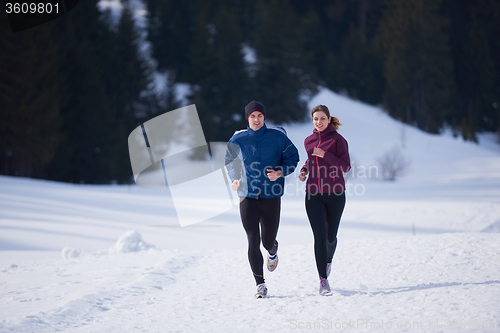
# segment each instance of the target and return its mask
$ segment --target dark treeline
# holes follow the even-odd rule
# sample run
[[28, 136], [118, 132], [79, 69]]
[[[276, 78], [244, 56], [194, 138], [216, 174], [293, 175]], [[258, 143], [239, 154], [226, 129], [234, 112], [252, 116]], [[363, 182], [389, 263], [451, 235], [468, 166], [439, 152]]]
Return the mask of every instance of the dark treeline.
[[[307, 115], [306, 102], [321, 85], [374, 105], [382, 105], [391, 116], [432, 133], [448, 128], [465, 139], [475, 141], [478, 131], [500, 131], [500, 4], [498, 0], [253, 0], [224, 0], [213, 2], [198, 0], [143, 0], [148, 11], [146, 33], [150, 48], [144, 52], [128, 1], [122, 0], [123, 10], [118, 20], [110, 11], [99, 11], [96, 0], [85, 0], [67, 14], [49, 23], [15, 34], [11, 33], [6, 15], [0, 12], [0, 173], [4, 174], [81, 183], [130, 182], [132, 174], [128, 153], [127, 138], [129, 133], [143, 122], [155, 116], [188, 104], [196, 104], [207, 141], [227, 141], [234, 131], [246, 126], [242, 111], [249, 100], [260, 100], [267, 106], [269, 119], [276, 123], [304, 120]], [[159, 93], [154, 84], [154, 73], [167, 76], [166, 89]], [[190, 89], [181, 101], [175, 92], [181, 85]]]

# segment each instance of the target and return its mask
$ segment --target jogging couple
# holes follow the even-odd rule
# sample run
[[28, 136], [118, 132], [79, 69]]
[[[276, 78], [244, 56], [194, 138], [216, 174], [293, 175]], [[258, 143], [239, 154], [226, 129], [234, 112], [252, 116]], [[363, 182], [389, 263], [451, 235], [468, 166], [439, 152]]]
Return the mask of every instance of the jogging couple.
[[[248, 122], [247, 129], [235, 133], [229, 141], [226, 156], [226, 167], [232, 182], [231, 189], [237, 191], [240, 198], [240, 214], [243, 226], [248, 238], [248, 260], [257, 285], [256, 299], [266, 297], [267, 293], [264, 276], [264, 260], [260, 248], [260, 241], [267, 251], [266, 260], [267, 269], [272, 272], [278, 267], [278, 243], [276, 239], [280, 220], [281, 198], [284, 192], [284, 178], [294, 172], [299, 160], [298, 150], [287, 136], [285, 130], [279, 127], [266, 127], [265, 120], [267, 115], [265, 106], [261, 102], [251, 101], [245, 108], [245, 116]], [[328, 107], [319, 104], [311, 112], [314, 129], [312, 134], [305, 139], [304, 144], [308, 157], [300, 172], [299, 179], [304, 182], [307, 178], [306, 189], [305, 206], [314, 237], [314, 250], [320, 283], [319, 294], [324, 295], [330, 294], [331, 290], [327, 279], [331, 270], [331, 264], [337, 244], [337, 233], [341, 217], [345, 204], [345, 185], [343, 173], [350, 171], [350, 160], [347, 141], [337, 132], [340, 125], [339, 120], [331, 116]]]

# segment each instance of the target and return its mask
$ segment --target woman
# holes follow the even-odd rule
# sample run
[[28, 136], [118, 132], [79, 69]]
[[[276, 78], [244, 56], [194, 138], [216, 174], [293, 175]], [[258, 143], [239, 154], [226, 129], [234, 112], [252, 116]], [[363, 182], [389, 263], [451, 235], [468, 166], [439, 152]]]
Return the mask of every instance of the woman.
[[299, 175], [299, 179], [304, 182], [307, 177], [305, 203], [307, 213], [314, 236], [314, 247], [316, 263], [320, 281], [319, 294], [324, 295], [330, 294], [331, 290], [327, 279], [330, 273], [332, 260], [334, 255], [337, 243], [337, 233], [341, 217], [345, 204], [345, 184], [343, 173], [350, 171], [350, 160], [347, 141], [336, 131], [341, 125], [337, 117], [331, 117], [328, 107], [324, 105], [319, 105], [311, 110], [312, 121], [315, 127], [312, 134], [305, 139], [304, 143], [308, 158]]

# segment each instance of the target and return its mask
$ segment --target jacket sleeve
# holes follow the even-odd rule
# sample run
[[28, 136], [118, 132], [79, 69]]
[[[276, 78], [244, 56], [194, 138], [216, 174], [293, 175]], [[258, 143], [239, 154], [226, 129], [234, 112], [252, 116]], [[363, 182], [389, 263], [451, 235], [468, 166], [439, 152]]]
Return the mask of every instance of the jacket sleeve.
[[309, 171], [309, 170], [310, 165], [309, 164], [310, 162], [308, 158], [305, 163], [301, 169], [300, 172], [304, 172], [308, 173]]
[[282, 172], [282, 176], [285, 177], [290, 174], [294, 172], [297, 165], [299, 161], [299, 157], [298, 150], [288, 137], [286, 137], [286, 141], [284, 149], [282, 153], [281, 163], [280, 164], [280, 168]]
[[351, 169], [349, 152], [348, 151], [348, 145], [346, 139], [340, 138], [335, 145], [335, 153], [328, 151], [325, 152], [324, 159], [328, 164], [339, 168], [342, 172], [347, 173]]
[[225, 166], [228, 172], [228, 174], [232, 182], [235, 180], [240, 180], [242, 177], [242, 171], [243, 167], [242, 166], [243, 160], [241, 157], [241, 151], [239, 146], [235, 143], [230, 140], [228, 143], [225, 156]]

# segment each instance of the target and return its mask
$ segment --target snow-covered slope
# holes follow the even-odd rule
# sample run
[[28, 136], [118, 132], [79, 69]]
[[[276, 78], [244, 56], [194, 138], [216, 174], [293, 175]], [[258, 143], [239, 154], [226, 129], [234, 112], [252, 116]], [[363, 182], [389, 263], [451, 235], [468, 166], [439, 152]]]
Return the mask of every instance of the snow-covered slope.
[[[354, 161], [354, 172], [350, 174], [351, 181], [364, 176], [362, 171], [377, 165], [377, 159], [396, 146], [410, 161], [409, 171], [402, 180], [406, 186], [418, 184], [433, 185], [446, 187], [450, 185], [463, 186], [463, 190], [470, 191], [478, 187], [482, 193], [486, 184], [488, 188], [498, 188], [500, 184], [500, 146], [491, 142], [491, 138], [484, 136], [484, 144], [480, 145], [470, 142], [465, 142], [460, 138], [455, 138], [451, 135], [434, 135], [423, 132], [414, 127], [398, 122], [386, 114], [382, 109], [351, 100], [323, 88], [308, 105], [313, 106], [323, 104], [328, 106], [333, 116], [338, 117], [343, 125], [340, 129], [340, 133], [348, 140], [351, 157]], [[297, 144], [301, 144], [304, 139], [304, 125], [297, 124], [287, 129], [290, 135]], [[313, 125], [310, 125], [310, 133]], [[306, 154], [302, 149], [301, 153]]]
[[[270, 297], [262, 300], [252, 299], [255, 287], [246, 256], [246, 239], [236, 208], [202, 223], [180, 229], [169, 191], [145, 190], [135, 186], [96, 186], [68, 184], [0, 176], [0, 332], [200, 332], [252, 332], [320, 330], [393, 331], [415, 331], [436, 332], [465, 330], [488, 332], [500, 329], [500, 148], [492, 142], [476, 145], [448, 135], [430, 135], [391, 119], [379, 109], [359, 103], [322, 89], [309, 105], [326, 104], [344, 125], [340, 132], [349, 142], [354, 168], [347, 178], [350, 191], [339, 234], [339, 243], [330, 280], [335, 293], [328, 297], [319, 296], [311, 233], [303, 204], [303, 184], [293, 175], [287, 178], [287, 194], [282, 201], [282, 217], [278, 238], [280, 242], [280, 265], [274, 273], [265, 273]], [[397, 145], [411, 160], [411, 167], [406, 175], [394, 182], [384, 182], [366, 173], [383, 153]], [[312, 123], [285, 125], [290, 137], [300, 150], [302, 164], [306, 160], [302, 142], [312, 131]]]

